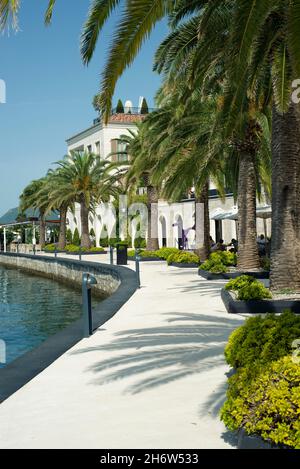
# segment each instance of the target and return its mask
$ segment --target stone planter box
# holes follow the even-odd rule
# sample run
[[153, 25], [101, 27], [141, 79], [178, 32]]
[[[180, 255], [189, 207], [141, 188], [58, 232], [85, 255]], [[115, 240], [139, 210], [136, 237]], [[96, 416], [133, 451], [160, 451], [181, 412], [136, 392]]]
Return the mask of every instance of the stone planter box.
[[287, 309], [291, 310], [294, 314], [300, 314], [300, 300], [274, 300], [270, 299], [262, 300], [258, 300], [242, 301], [234, 299], [230, 293], [223, 288], [221, 292], [221, 297], [226, 309], [229, 314], [254, 314], [277, 313], [282, 313], [283, 310]]
[[257, 279], [268, 279], [269, 277], [269, 273], [268, 271], [254, 272], [238, 272], [216, 273], [211, 273], [211, 272], [199, 269], [198, 275], [202, 277], [207, 280], [227, 280], [234, 279], [242, 275], [248, 275], [252, 276]]
[[199, 265], [194, 263], [178, 263], [174, 262], [167, 265], [179, 268], [199, 268]]

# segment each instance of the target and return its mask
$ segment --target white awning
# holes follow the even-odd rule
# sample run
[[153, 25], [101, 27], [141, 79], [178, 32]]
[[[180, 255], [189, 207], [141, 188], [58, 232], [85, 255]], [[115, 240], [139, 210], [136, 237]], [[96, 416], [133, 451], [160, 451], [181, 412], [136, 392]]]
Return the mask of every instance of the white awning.
[[[228, 211], [223, 211], [225, 210], [219, 208], [217, 209], [211, 214], [210, 219], [213, 220], [237, 220], [238, 218], [238, 211], [237, 207], [233, 207], [232, 209]], [[271, 218], [272, 214], [272, 210], [270, 205], [265, 205], [263, 206], [257, 207], [257, 209], [256, 213], [258, 218], [261, 218], [266, 219]]]

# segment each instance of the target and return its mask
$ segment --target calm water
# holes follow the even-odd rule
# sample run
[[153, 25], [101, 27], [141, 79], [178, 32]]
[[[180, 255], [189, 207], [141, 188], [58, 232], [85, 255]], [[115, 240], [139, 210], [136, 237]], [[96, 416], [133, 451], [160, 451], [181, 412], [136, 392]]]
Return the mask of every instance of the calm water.
[[6, 350], [6, 363], [10, 362], [37, 346], [43, 341], [80, 317], [81, 313], [81, 293], [73, 288], [49, 279], [31, 275], [16, 269], [10, 269], [0, 266], [0, 368], [2, 367], [4, 343]]

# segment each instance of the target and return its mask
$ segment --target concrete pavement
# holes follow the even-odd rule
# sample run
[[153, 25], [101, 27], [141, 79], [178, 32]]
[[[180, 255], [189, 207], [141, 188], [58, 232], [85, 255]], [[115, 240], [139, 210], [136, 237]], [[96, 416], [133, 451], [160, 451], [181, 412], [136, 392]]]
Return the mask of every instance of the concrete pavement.
[[[243, 318], [227, 315], [219, 294], [224, 282], [209, 282], [198, 277], [196, 269], [180, 269], [169, 267], [163, 262], [141, 263], [142, 286], [114, 317], [91, 337], [80, 342], [10, 398], [0, 405], [0, 448], [170, 448], [236, 448], [236, 441], [225, 429], [217, 414], [225, 396], [227, 367], [223, 358], [224, 346], [231, 331], [243, 323]], [[104, 255], [94, 257], [103, 263]]]

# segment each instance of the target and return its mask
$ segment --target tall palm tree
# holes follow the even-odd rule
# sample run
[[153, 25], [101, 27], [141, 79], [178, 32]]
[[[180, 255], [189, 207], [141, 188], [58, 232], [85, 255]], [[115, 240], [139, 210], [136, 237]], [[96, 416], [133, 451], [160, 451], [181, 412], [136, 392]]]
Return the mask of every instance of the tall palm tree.
[[20, 213], [25, 213], [29, 209], [37, 210], [39, 215], [40, 225], [40, 242], [42, 249], [45, 245], [46, 229], [46, 221], [45, 219], [47, 211], [48, 201], [48, 188], [47, 190], [48, 181], [47, 177], [34, 180], [25, 188], [20, 196], [20, 206], [19, 204]]
[[230, 65], [228, 93], [226, 103], [226, 119], [229, 126], [233, 125], [237, 115], [247, 97], [245, 90], [256, 86], [257, 81], [263, 84], [267, 75], [271, 76], [272, 84], [269, 94], [273, 99], [272, 138], [272, 231], [270, 284], [273, 291], [285, 288], [300, 289], [300, 204], [299, 200], [300, 182], [300, 107], [291, 101], [292, 81], [300, 76], [300, 0], [285, 1], [279, 0], [258, 2], [251, 0], [235, 2], [234, 14], [232, 16], [232, 28], [229, 36], [228, 63]]
[[68, 210], [74, 211], [74, 201], [72, 193], [68, 194], [65, 194], [64, 189], [64, 185], [62, 180], [60, 168], [54, 170], [49, 170], [47, 174], [47, 180], [45, 189], [48, 195], [47, 208], [46, 213], [55, 210], [59, 212], [60, 218], [59, 232], [58, 247], [59, 250], [64, 250], [66, 245], [66, 232], [67, 216]]
[[108, 202], [110, 198], [119, 195], [119, 189], [117, 185], [118, 178], [118, 174], [111, 175], [111, 164], [107, 161], [101, 160], [99, 156], [89, 152], [72, 151], [70, 155], [68, 155], [62, 160], [58, 162], [58, 171], [54, 178], [58, 188], [52, 191], [52, 196], [58, 206], [69, 206], [71, 202], [80, 204], [81, 234], [81, 247], [88, 248], [92, 247], [89, 232], [89, 213], [94, 210], [96, 205], [100, 202]]
[[[190, 106], [189, 94], [193, 95], [189, 88], [201, 89], [198, 99], [198, 107], [203, 108], [201, 113], [197, 113], [197, 107], [194, 115], [198, 115], [198, 127], [201, 127], [203, 120], [202, 115], [205, 103], [211, 101], [211, 95], [215, 96], [216, 108], [210, 110], [211, 116], [210, 127], [214, 130], [210, 132], [210, 146], [214, 146], [217, 137], [217, 147], [223, 134], [222, 144], [227, 150], [227, 156], [237, 153], [238, 159], [234, 158], [238, 163], [239, 172], [238, 181], [239, 231], [239, 246], [238, 267], [241, 271], [259, 268], [259, 260], [256, 239], [256, 193], [259, 188], [259, 176], [257, 172], [259, 166], [260, 171], [269, 166], [270, 153], [263, 151], [267, 147], [263, 144], [269, 136], [266, 132], [266, 126], [260, 126], [265, 106], [254, 103], [253, 99], [246, 102], [237, 122], [225, 135], [219, 122], [218, 114], [221, 114], [224, 90], [227, 85], [227, 70], [224, 61], [224, 46], [228, 41], [227, 37], [230, 27], [231, 9], [223, 6], [208, 18], [202, 13], [179, 24], [163, 42], [156, 53], [155, 62], [155, 69], [166, 74], [169, 82], [177, 84], [184, 76], [185, 91], [183, 95], [186, 105]], [[173, 19], [174, 24], [182, 17]], [[177, 96], [177, 102], [183, 99]], [[177, 103], [173, 103], [174, 109]]]

